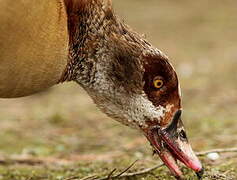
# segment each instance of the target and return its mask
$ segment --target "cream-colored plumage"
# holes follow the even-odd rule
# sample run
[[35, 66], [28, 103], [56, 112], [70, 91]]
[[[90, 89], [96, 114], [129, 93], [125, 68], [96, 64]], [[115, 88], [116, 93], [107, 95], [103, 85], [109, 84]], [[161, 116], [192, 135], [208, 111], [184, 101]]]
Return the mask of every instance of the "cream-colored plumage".
[[0, 3], [0, 97], [2, 98], [17, 97], [29, 95], [51, 86], [57, 83], [66, 67], [68, 54], [68, 43], [67, 20], [64, 3], [57, 0], [18, 0], [14, 1], [8, 0], [1, 0]]

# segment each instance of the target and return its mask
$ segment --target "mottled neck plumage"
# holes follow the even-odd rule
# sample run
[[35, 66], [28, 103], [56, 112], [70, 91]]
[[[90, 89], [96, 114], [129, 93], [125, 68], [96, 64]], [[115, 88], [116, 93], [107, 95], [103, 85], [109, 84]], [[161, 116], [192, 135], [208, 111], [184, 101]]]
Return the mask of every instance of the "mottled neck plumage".
[[[84, 0], [79, 1], [73, 0], [65, 0], [68, 17], [68, 23], [70, 47], [69, 52], [69, 62], [66, 70], [62, 78], [62, 82], [65, 81], [75, 80], [83, 86], [89, 86], [93, 84], [93, 79], [95, 78], [96, 64], [100, 63], [101, 64], [105, 63], [104, 67], [112, 67], [109, 63], [115, 63], [114, 67], [116, 67], [117, 62], [111, 62], [117, 59], [127, 60], [133, 57], [140, 57], [144, 49], [151, 49], [150, 45], [136, 33], [132, 31], [129, 27], [119, 20], [114, 14], [109, 0]], [[132, 64], [130, 64], [131, 69]], [[129, 62], [125, 62], [129, 64]]]
[[138, 34], [130, 29], [130, 28], [115, 16], [112, 9], [110, 0], [65, 0], [68, 18], [69, 40], [69, 61], [65, 72], [62, 81], [75, 81], [83, 87], [101, 110], [109, 116], [131, 127], [146, 127], [145, 122], [148, 119], [154, 119], [159, 122], [165, 111], [165, 107], [155, 107], [152, 102], [148, 100], [147, 96], [144, 91], [144, 76], [145, 68], [144, 64], [149, 63], [148, 59], [167, 59], [160, 51], [152, 46]]

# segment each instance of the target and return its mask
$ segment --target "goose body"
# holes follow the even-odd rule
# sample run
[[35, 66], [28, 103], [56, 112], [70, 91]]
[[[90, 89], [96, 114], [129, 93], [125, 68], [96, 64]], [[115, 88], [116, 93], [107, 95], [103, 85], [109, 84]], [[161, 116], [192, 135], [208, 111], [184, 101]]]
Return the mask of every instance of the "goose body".
[[0, 5], [0, 98], [10, 98], [26, 96], [37, 92], [59, 83], [67, 81], [74, 81], [85, 89], [100, 109], [109, 116], [125, 125], [135, 128], [143, 133], [161, 159], [176, 177], [181, 177], [182, 173], [176, 163], [177, 159], [200, 175], [203, 171], [200, 163], [188, 142], [181, 118], [181, 95], [177, 75], [167, 56], [148, 42], [141, 36], [135, 32], [115, 15], [112, 9], [111, 0], [21, 0], [15, 1], [3, 0]]
[[49, 87], [58, 83], [67, 64], [68, 56], [68, 39], [67, 19], [64, 4], [61, 2], [54, 0], [18, 0], [16, 1], [4, 0], [0, 2], [0, 85], [0, 97], [9, 98], [29, 95]]

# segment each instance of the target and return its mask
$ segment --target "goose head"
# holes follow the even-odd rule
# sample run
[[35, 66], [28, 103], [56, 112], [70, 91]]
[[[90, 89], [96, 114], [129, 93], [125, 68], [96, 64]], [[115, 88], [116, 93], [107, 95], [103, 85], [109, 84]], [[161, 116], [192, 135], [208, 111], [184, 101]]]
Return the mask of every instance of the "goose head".
[[94, 77], [87, 83], [83, 83], [82, 79], [76, 80], [83, 86], [99, 108], [106, 114], [116, 120], [127, 126], [137, 129], [144, 134], [150, 143], [154, 150], [159, 156], [164, 163], [176, 177], [181, 177], [182, 173], [177, 164], [177, 159], [188, 167], [192, 169], [199, 174], [202, 173], [202, 165], [194, 153], [189, 143], [181, 117], [182, 112], [180, 91], [178, 79], [175, 71], [169, 62], [167, 57], [158, 50], [152, 52], [148, 50], [145, 55], [143, 54], [138, 56], [130, 54], [129, 48], [125, 48], [120, 55], [116, 54], [110, 61], [106, 60], [110, 65], [101, 65], [97, 64], [94, 72]]
[[192, 149], [188, 141], [181, 117], [182, 110], [181, 103], [181, 95], [179, 83], [177, 75], [167, 56], [148, 42], [141, 36], [135, 32], [122, 21], [114, 14], [109, 0], [96, 0], [82, 1], [78, 4], [71, 0], [67, 5], [70, 46], [70, 53], [68, 66], [62, 78], [63, 81], [68, 80], [74, 80], [84, 88], [92, 98], [97, 106], [107, 115], [127, 126], [137, 129], [143, 133], [161, 159], [174, 175], [178, 177], [183, 175], [176, 162], [178, 160], [199, 174], [202, 172], [202, 166]]

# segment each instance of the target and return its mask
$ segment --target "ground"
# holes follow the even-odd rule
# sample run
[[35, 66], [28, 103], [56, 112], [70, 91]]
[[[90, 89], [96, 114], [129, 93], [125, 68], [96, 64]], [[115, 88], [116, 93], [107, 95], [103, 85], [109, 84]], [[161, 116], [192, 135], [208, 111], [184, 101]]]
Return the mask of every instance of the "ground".
[[[141, 134], [110, 119], [99, 111], [84, 91], [77, 85], [73, 83], [66, 84], [57, 86], [39, 94], [24, 98], [8, 100], [0, 99], [0, 117], [1, 121], [0, 142], [0, 180], [27, 180], [50, 179], [55, 180], [78, 179], [92, 175], [107, 176], [115, 167], [117, 173], [122, 171], [136, 160], [138, 160], [128, 172], [133, 172], [156, 165], [160, 163], [158, 157], [153, 156], [149, 144]], [[236, 70], [237, 66], [237, 13], [236, 9], [237, 1], [231, 0], [208, 0], [190, 1], [186, 0], [178, 1], [168, 0], [164, 1], [158, 0], [128, 0], [126, 1], [114, 1], [115, 9], [120, 16], [137, 31], [144, 34], [146, 38], [168, 55], [177, 71], [182, 88], [183, 118], [190, 141], [195, 151], [201, 151], [216, 148], [227, 148], [237, 146], [237, 82]], [[237, 153], [220, 154], [219, 160], [211, 161], [206, 156], [200, 157], [206, 169], [205, 180], [214, 179], [232, 180], [237, 179]], [[151, 180], [156, 179], [167, 180], [174, 179], [166, 168], [162, 167], [150, 173], [126, 179], [134, 180], [138, 179]], [[184, 168], [186, 179], [195, 179], [194, 173]]]

